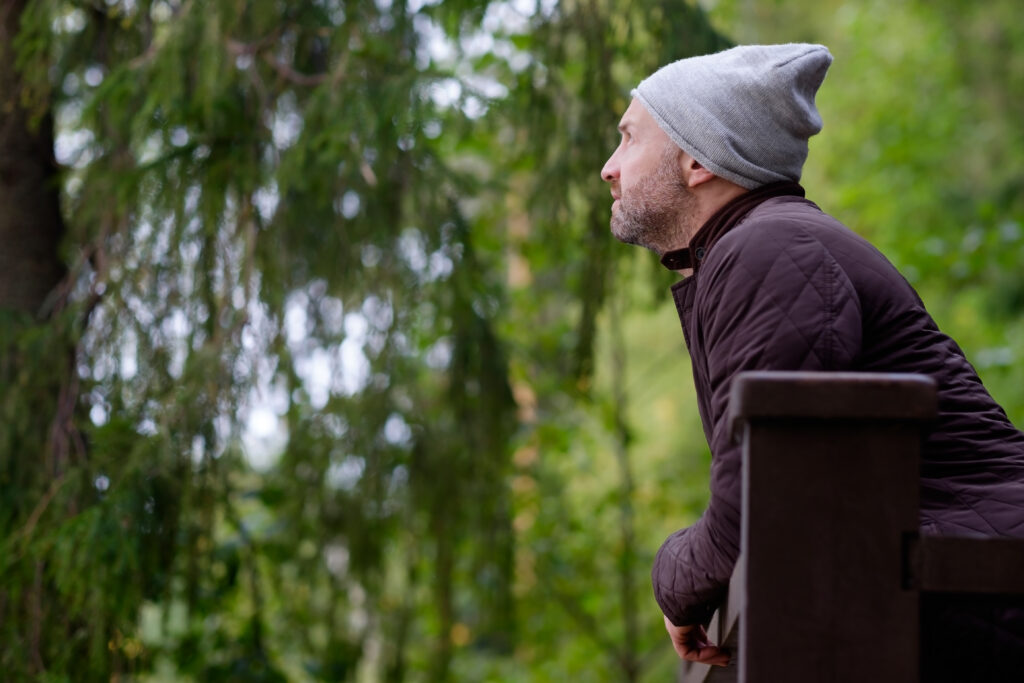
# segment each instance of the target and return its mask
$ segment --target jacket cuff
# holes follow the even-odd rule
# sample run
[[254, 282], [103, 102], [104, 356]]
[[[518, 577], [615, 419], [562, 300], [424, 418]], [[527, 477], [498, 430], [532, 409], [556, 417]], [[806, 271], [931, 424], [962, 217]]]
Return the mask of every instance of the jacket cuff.
[[699, 624], [707, 628], [717, 606], [714, 602], [696, 603], [687, 604], [685, 595], [673, 589], [680, 572], [686, 572], [685, 568], [680, 566], [676, 557], [668, 548], [673, 538], [688, 530], [683, 530], [673, 535], [659, 550], [656, 556], [651, 576], [655, 599], [662, 611], [674, 626], [695, 625]]
[[669, 603], [656, 595], [656, 599], [663, 612], [674, 626], [700, 625], [707, 628], [713, 616], [716, 607], [709, 604], [701, 605], [681, 606]]

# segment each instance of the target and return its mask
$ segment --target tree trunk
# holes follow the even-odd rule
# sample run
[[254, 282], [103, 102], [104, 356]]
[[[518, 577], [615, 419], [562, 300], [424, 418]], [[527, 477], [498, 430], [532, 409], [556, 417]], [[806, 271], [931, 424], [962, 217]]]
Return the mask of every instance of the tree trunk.
[[626, 390], [626, 352], [621, 317], [619, 296], [613, 296], [609, 302], [612, 357], [612, 398], [613, 402], [615, 455], [619, 471], [619, 481], [620, 529], [622, 549], [618, 562], [620, 597], [624, 635], [619, 663], [625, 681], [633, 682], [639, 679], [641, 665], [638, 648], [639, 630], [639, 614], [635, 576], [636, 546], [633, 505], [635, 492], [630, 459], [630, 432], [626, 416], [628, 401]]
[[0, 482], [4, 513], [0, 518], [0, 537], [17, 532], [23, 539], [22, 559], [0, 558], [0, 570], [6, 578], [0, 598], [0, 656], [11, 679], [37, 679], [43, 675], [53, 654], [70, 646], [53, 634], [74, 632], [70, 624], [46, 571], [46, 562], [24, 539], [31, 535], [60, 488], [62, 469], [55, 454], [66, 433], [56, 418], [58, 405], [67, 406], [67, 421], [75, 404], [68, 344], [57, 332], [37, 334], [40, 327], [48, 325], [56, 303], [54, 295], [66, 272], [58, 250], [65, 229], [60, 210], [59, 175], [53, 148], [53, 122], [48, 103], [26, 103], [24, 81], [15, 66], [15, 42], [26, 0], [9, 0], [0, 4]]
[[16, 69], [13, 45], [25, 0], [15, 0], [0, 7], [0, 309], [10, 309], [36, 316], [42, 316], [44, 303], [65, 273], [58, 249], [64, 230], [59, 201], [58, 169], [54, 158], [52, 118], [48, 110], [35, 121], [22, 102], [22, 79]]
[[449, 503], [445, 501], [440, 504], [440, 510], [435, 512], [434, 525], [434, 537], [436, 545], [434, 592], [439, 621], [439, 631], [432, 663], [430, 680], [439, 683], [449, 680], [451, 659], [453, 655], [452, 640], [452, 630], [455, 622], [454, 613], [454, 598], [453, 577], [455, 560], [452, 535], [453, 531], [448, 510], [445, 506]]

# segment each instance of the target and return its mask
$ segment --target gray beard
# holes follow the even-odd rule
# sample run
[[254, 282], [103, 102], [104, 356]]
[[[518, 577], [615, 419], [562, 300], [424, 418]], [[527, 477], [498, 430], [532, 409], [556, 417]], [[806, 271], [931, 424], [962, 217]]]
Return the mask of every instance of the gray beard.
[[639, 181], [626, 197], [624, 193], [618, 203], [618, 209], [611, 214], [611, 231], [618, 240], [647, 248], [661, 255], [668, 251], [686, 246], [695, 226], [690, 225], [695, 215], [696, 199], [683, 181], [676, 162], [676, 154], [670, 150], [664, 154], [656, 170]]

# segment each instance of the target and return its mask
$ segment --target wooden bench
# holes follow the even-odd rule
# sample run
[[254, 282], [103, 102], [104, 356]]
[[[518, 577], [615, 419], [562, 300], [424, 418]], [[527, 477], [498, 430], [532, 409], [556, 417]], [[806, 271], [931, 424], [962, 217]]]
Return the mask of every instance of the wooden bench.
[[741, 555], [731, 580], [728, 596], [709, 626], [710, 639], [733, 649], [733, 660], [727, 668], [683, 663], [678, 680], [686, 682], [801, 683], [905, 683], [918, 680], [919, 605], [921, 593], [979, 593], [1024, 595], [1024, 541], [996, 538], [920, 537], [918, 531], [920, 430], [936, 413], [936, 389], [931, 379], [917, 375], [842, 373], [754, 372], [739, 375], [732, 388], [730, 419], [743, 446]]

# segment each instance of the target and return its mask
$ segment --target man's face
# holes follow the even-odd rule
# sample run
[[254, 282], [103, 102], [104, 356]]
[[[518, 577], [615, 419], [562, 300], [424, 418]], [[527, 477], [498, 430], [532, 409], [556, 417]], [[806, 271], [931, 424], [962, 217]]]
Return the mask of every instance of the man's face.
[[686, 246], [688, 239], [688, 224], [693, 213], [695, 199], [682, 178], [681, 163], [682, 153], [650, 115], [640, 102], [634, 99], [620, 122], [621, 142], [601, 171], [602, 178], [610, 184], [613, 198], [611, 228], [613, 235], [622, 242], [643, 246], [659, 253]]

